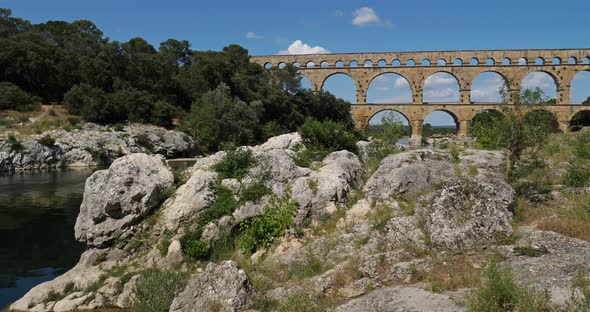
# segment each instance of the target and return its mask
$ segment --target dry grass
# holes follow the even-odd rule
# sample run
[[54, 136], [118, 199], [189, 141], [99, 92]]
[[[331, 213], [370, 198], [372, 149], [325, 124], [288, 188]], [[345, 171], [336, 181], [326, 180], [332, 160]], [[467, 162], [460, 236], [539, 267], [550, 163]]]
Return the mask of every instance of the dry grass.
[[426, 270], [415, 269], [413, 273], [413, 278], [412, 282], [424, 282], [428, 284], [428, 289], [433, 292], [440, 293], [446, 291], [450, 291], [465, 288], [469, 288], [478, 286], [480, 282], [480, 276], [483, 269], [484, 265], [473, 265], [479, 261], [466, 255], [458, 255], [452, 257], [441, 259], [434, 258], [432, 261], [432, 266]]
[[359, 269], [359, 258], [352, 258], [345, 263], [342, 267], [338, 268], [332, 277], [332, 284], [335, 289], [340, 289], [361, 278], [362, 278], [362, 274]]
[[5, 120], [10, 120], [11, 122], [0, 128], [0, 135], [5, 135], [8, 133], [16, 132], [23, 135], [39, 134], [47, 130], [60, 129], [70, 124], [69, 120], [74, 119], [78, 119], [80, 118], [69, 114], [62, 105], [43, 105], [39, 110], [31, 112], [3, 111], [0, 111], [0, 119]]

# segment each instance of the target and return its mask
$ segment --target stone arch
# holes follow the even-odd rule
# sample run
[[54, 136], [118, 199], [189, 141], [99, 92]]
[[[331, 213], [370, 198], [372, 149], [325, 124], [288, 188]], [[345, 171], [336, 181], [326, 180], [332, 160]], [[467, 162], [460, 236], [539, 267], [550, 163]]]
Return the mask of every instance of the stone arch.
[[521, 81], [521, 91], [529, 90], [533, 90], [537, 87], [542, 90], [545, 96], [551, 98], [557, 99], [557, 90], [559, 86], [557, 78], [551, 72], [540, 70], [534, 70], [525, 75]]
[[310, 61], [306, 63], [306, 68], [315, 68], [315, 63], [312, 61]]
[[559, 129], [559, 123], [556, 114], [549, 110], [542, 108], [536, 108], [525, 114], [524, 118], [525, 122], [530, 123], [534, 127], [545, 127], [549, 122], [549, 126], [554, 130]]
[[448, 102], [460, 102], [461, 98], [460, 94], [461, 86], [459, 79], [452, 73], [448, 71], [438, 71], [433, 73], [424, 80], [423, 85], [423, 102], [425, 103], [429, 102], [433, 103]]
[[[455, 113], [450, 110], [444, 109], [436, 109], [431, 111], [425, 115], [421, 125], [421, 131], [422, 136], [426, 138], [431, 136], [432, 134], [441, 133], [447, 133], [458, 134], [460, 130], [460, 120]], [[430, 128], [427, 126], [430, 125]]]
[[[357, 83], [354, 78], [350, 75], [346, 73], [342, 72], [334, 72], [325, 77], [322, 81], [320, 88], [322, 90], [328, 91], [337, 97], [341, 98], [348, 101], [352, 103], [357, 103], [357, 98], [358, 90]], [[330, 80], [334, 81], [334, 84], [330, 83]]]
[[502, 65], [506, 66], [511, 65], [511, 59], [507, 57], [504, 57], [502, 61]]
[[301, 66], [299, 62], [295, 62], [291, 65], [296, 68], [300, 68]]
[[378, 61], [377, 66], [380, 67], [387, 67], [387, 61], [383, 59], [382, 59]]
[[409, 59], [406, 64], [408, 65], [406, 66], [415, 66], [416, 64], [415, 60], [411, 59]]
[[364, 67], [373, 67], [373, 62], [370, 60], [368, 59], [364, 61], [363, 66]]
[[301, 76], [301, 87], [305, 89], [307, 89], [314, 90], [314, 86], [312, 80], [304, 74], [300, 72], [297, 74]]
[[495, 60], [493, 58], [489, 57], [488, 59], [487, 57], [486, 64], [488, 66], [496, 65], [495, 64]]
[[590, 108], [587, 110], [582, 110], [577, 112], [569, 117], [569, 128], [572, 132], [576, 132], [582, 129], [582, 128], [589, 127], [590, 125]]
[[273, 64], [269, 62], [267, 62], [264, 64], [264, 68], [267, 69], [271, 69], [273, 66]]
[[383, 73], [380, 73], [372, 78], [368, 84], [367, 91], [367, 103], [385, 104], [390, 103], [408, 104], [413, 102], [413, 90], [411, 84], [405, 76], [393, 71], [388, 71]]
[[422, 66], [431, 66], [431, 62], [430, 60], [426, 58], [427, 59], [423, 59], [421, 63]]
[[278, 68], [281, 69], [285, 68], [286, 66], [287, 65], [283, 62], [281, 62], [278, 64]]
[[587, 56], [583, 58], [583, 62], [582, 63], [587, 65], [590, 64], [590, 57]]
[[447, 65], [447, 61], [443, 58], [439, 59], [437, 62], [437, 66], [445, 66]]
[[523, 57], [521, 57], [520, 59], [519, 57], [518, 64], [519, 65], [527, 65], [528, 61], [527, 58]]
[[553, 65], [560, 65], [562, 62], [561, 58], [557, 57], [553, 57], [552, 62]]
[[501, 73], [497, 71], [493, 71], [485, 71], [477, 75], [471, 83], [470, 98], [471, 103], [483, 102], [484, 103], [502, 103], [503, 101], [501, 91], [507, 84], [507, 78]]
[[320, 68], [327, 68], [329, 67], [329, 63], [328, 62], [324, 60], [325, 61], [320, 62]]
[[568, 58], [568, 62], [566, 63], [571, 64], [577, 64], [577, 60], [576, 57], [572, 56]]
[[398, 59], [394, 59], [392, 62], [392, 66], [394, 67], [398, 67], [401, 66], [401, 61]]
[[340, 61], [335, 62], [335, 67], [338, 68], [343, 68], [344, 66], [344, 65], [343, 61], [339, 60]]
[[453, 65], [456, 66], [462, 66], [463, 64], [463, 60], [460, 58], [455, 58], [453, 61]]
[[[404, 126], [408, 128], [409, 132], [402, 136], [410, 136], [412, 132], [412, 123], [408, 116], [400, 111], [395, 109], [388, 108], [384, 108], [376, 111], [370, 116], [369, 116], [365, 131], [370, 136], [370, 127], [377, 124], [377, 122], [381, 121], [383, 115], [385, 115], [388, 113], [393, 113], [397, 117], [401, 117], [400, 120]], [[377, 117], [380, 120], [376, 120]]]
[[545, 62], [544, 58], [540, 57], [537, 57], [535, 60], [535, 65], [544, 65], [545, 63]]
[[576, 72], [572, 79], [570, 83], [570, 99], [571, 104], [580, 104], [584, 102], [588, 105], [590, 102], [590, 70], [581, 70]]
[[348, 66], [351, 67], [358, 67], [358, 61], [354, 60], [352, 60], [349, 64]]
[[473, 66], [476, 66], [480, 64], [479, 58], [478, 60], [476, 57], [472, 57], [474, 58], [471, 58], [469, 64]]

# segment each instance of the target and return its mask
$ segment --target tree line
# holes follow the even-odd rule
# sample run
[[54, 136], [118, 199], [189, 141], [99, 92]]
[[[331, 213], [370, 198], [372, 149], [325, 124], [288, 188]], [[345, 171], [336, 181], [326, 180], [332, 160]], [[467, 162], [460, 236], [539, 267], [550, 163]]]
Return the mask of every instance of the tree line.
[[163, 126], [172, 126], [174, 118], [180, 118], [180, 128], [194, 136], [204, 151], [214, 151], [227, 146], [255, 143], [275, 135], [295, 130], [309, 118], [342, 122], [350, 126], [352, 122], [349, 110], [349, 103], [326, 92], [314, 93], [301, 87], [301, 77], [292, 65], [282, 69], [265, 70], [261, 65], [251, 63], [248, 51], [239, 45], [229, 45], [221, 51], [194, 51], [187, 40], [167, 39], [156, 48], [142, 38], [133, 38], [126, 42], [111, 41], [92, 21], [80, 20], [72, 22], [54, 21], [38, 24], [13, 16], [10, 9], [0, 9], [0, 95], [0, 109], [28, 110], [34, 107], [33, 102], [52, 103], [64, 103], [69, 112], [80, 116], [88, 121], [106, 124], [129, 122], [151, 123]]

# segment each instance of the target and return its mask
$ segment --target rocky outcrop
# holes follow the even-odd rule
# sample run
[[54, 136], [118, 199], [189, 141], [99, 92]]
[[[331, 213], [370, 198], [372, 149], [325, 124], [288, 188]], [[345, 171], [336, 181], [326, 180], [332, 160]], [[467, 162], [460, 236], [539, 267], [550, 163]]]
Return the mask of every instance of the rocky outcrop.
[[[61, 130], [48, 131], [42, 134], [30, 137], [19, 144], [12, 144], [7, 140], [0, 138], [0, 171], [13, 171], [42, 170], [71, 167], [86, 167], [100, 165], [106, 160], [116, 158], [133, 153], [139, 153], [160, 154], [168, 158], [191, 156], [196, 152], [196, 146], [193, 140], [187, 135], [183, 133], [149, 125], [133, 124], [116, 130], [108, 127], [85, 123], [82, 129], [69, 131]], [[46, 136], [53, 138], [56, 142], [49, 146], [43, 145], [37, 141]]]
[[218, 265], [214, 263], [210, 263], [203, 273], [197, 274], [190, 279], [187, 286], [174, 300], [170, 308], [169, 312], [210, 311], [242, 311], [251, 307], [252, 303], [251, 297], [253, 289], [244, 271], [238, 268], [237, 264], [232, 261], [224, 261]]
[[456, 304], [452, 299], [445, 295], [432, 293], [419, 288], [395, 286], [393, 287], [387, 287], [374, 291], [369, 294], [353, 300], [336, 308], [335, 312], [387, 312], [391, 311], [402, 312], [440, 311], [450, 312], [463, 311], [467, 309]]
[[132, 154], [115, 160], [108, 170], [97, 171], [87, 180], [83, 200], [75, 227], [75, 235], [78, 240], [94, 247], [104, 247], [115, 239], [125, 239], [132, 235], [128, 232], [133, 230], [132, 226], [136, 225], [164, 199], [166, 189], [172, 186], [174, 178], [163, 157], [159, 155], [151, 156], [144, 154]]

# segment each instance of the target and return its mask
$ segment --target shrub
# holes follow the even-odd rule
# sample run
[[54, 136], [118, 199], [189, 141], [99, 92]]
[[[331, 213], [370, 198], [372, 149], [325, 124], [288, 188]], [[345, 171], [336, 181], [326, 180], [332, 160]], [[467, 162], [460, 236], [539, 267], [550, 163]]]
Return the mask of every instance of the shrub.
[[174, 298], [179, 291], [183, 289], [187, 281], [188, 275], [178, 272], [172, 272], [153, 270], [148, 270], [142, 273], [142, 278], [138, 280], [135, 290], [135, 298], [133, 308], [134, 311], [149, 312], [154, 312], [167, 311], [170, 307]]
[[265, 185], [263, 181], [258, 180], [251, 184], [241, 191], [240, 196], [240, 202], [244, 203], [247, 202], [255, 202], [257, 201], [266, 195], [272, 194], [272, 190], [267, 186]]
[[309, 119], [298, 129], [301, 135], [304, 143], [308, 149], [314, 149], [321, 150], [327, 153], [340, 150], [347, 150], [356, 153], [357, 149], [356, 145], [357, 137], [347, 124], [336, 122], [329, 120], [321, 122], [313, 119]]
[[518, 284], [514, 280], [510, 270], [500, 268], [496, 261], [493, 261], [484, 275], [484, 283], [477, 290], [473, 292], [467, 303], [468, 307], [468, 311], [530, 311], [552, 311], [549, 301], [549, 293], [546, 291], [538, 291], [533, 288]]
[[43, 145], [48, 147], [52, 147], [55, 143], [55, 139], [51, 136], [50, 135], [46, 135], [39, 139], [38, 138], [38, 143], [39, 143]]
[[139, 146], [143, 147], [149, 151], [153, 151], [154, 146], [148, 135], [144, 133], [142, 133], [135, 136], [135, 141]]
[[64, 96], [64, 103], [66, 108], [70, 114], [80, 115], [86, 120], [103, 124], [110, 123], [115, 123], [124, 121], [127, 117], [127, 113], [124, 106], [118, 105], [112, 101], [111, 97], [102, 90], [86, 84], [80, 84], [71, 88]]
[[0, 82], [0, 110], [6, 110], [29, 111], [34, 110], [38, 107], [33, 100], [30, 95], [17, 86], [9, 82]]
[[180, 239], [183, 253], [188, 256], [196, 260], [205, 259], [209, 256], [209, 247], [207, 243], [199, 239], [197, 239], [191, 236], [185, 236]]
[[574, 147], [575, 155], [580, 158], [585, 159], [590, 159], [590, 134], [588, 133], [584, 133], [580, 135], [579, 135], [574, 142]]
[[9, 134], [7, 140], [8, 144], [10, 145], [13, 150], [19, 150], [22, 148], [22, 144], [21, 143], [13, 134]]
[[451, 163], [452, 163], [456, 164], [460, 162], [460, 158], [459, 157], [460, 151], [458, 146], [454, 144], [450, 146], [449, 149], [451, 156]]
[[227, 152], [226, 156], [219, 162], [212, 167], [219, 175], [219, 179], [231, 178], [240, 179], [247, 174], [249, 170], [255, 163], [255, 159], [252, 153], [249, 149], [238, 149], [231, 151]]
[[567, 171], [563, 178], [563, 183], [568, 186], [573, 187], [583, 187], [587, 185], [590, 180], [590, 168], [586, 165], [582, 164], [578, 162], [573, 162]]
[[240, 238], [239, 243], [244, 252], [249, 253], [253, 253], [260, 247], [270, 244], [274, 238], [282, 236], [290, 225], [293, 219], [293, 216], [297, 209], [297, 201], [291, 198], [291, 191], [287, 190], [284, 196], [280, 197], [276, 196], [271, 197], [268, 204], [264, 207], [264, 211], [263, 215], [254, 217], [241, 222], [240, 227]]

